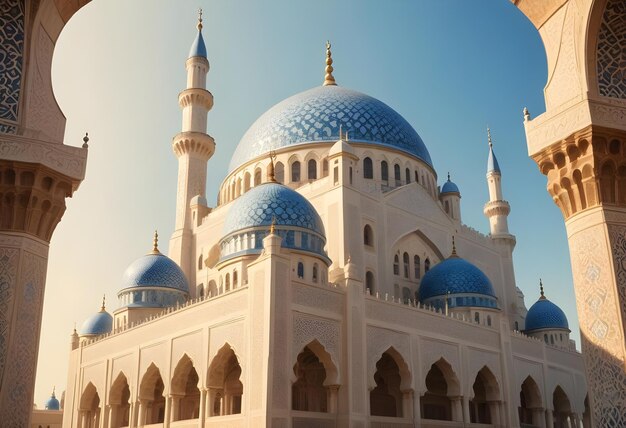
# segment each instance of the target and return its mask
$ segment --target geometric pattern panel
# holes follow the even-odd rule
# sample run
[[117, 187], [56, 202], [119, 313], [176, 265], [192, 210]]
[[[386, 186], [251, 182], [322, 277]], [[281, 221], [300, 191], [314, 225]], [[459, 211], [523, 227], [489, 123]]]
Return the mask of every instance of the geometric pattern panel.
[[616, 98], [626, 99], [626, 2], [623, 0], [608, 0], [603, 16], [601, 25], [598, 36], [597, 51], [597, 70], [599, 91], [600, 95]]
[[24, 0], [1, 0], [0, 5], [0, 47], [0, 119], [13, 121], [17, 121], [18, 117], [18, 112], [22, 70], [24, 43], [24, 11], [25, 9]]
[[231, 159], [230, 171], [262, 154], [288, 146], [311, 142], [333, 142], [339, 140], [340, 131], [348, 132], [350, 141], [362, 142], [395, 148], [415, 156], [432, 165], [431, 158], [421, 138], [413, 128], [400, 114], [384, 103], [374, 98], [358, 92], [337, 86], [319, 86], [286, 99], [268, 110], [251, 126], [241, 140]]

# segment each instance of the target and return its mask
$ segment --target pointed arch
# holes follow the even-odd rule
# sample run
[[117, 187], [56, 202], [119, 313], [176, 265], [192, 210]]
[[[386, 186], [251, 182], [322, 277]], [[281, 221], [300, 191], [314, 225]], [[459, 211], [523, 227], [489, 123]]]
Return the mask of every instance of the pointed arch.
[[324, 385], [327, 375], [324, 364], [316, 354], [306, 345], [299, 354], [293, 367], [293, 371], [296, 379], [292, 384], [292, 409], [300, 411], [323, 412], [328, 412], [328, 388]]
[[184, 354], [178, 362], [174, 370], [170, 386], [173, 403], [172, 410], [172, 421], [186, 420], [198, 418], [199, 414], [200, 399], [199, 382], [199, 377], [191, 359], [187, 354]]
[[425, 392], [421, 397], [420, 401], [422, 418], [436, 420], [462, 420], [462, 415], [457, 415], [453, 414], [451, 397], [456, 397], [460, 395], [460, 382], [450, 363], [443, 357], [432, 364], [424, 380]]
[[120, 371], [120, 372], [112, 384], [109, 393], [109, 403], [111, 406], [111, 416], [110, 427], [113, 428], [125, 427], [129, 425], [130, 413], [130, 390], [127, 378], [124, 373]]
[[100, 416], [100, 398], [96, 387], [90, 381], [84, 389], [79, 402], [79, 410], [82, 412], [85, 423], [85, 428], [95, 428], [99, 426]]
[[376, 386], [370, 392], [370, 415], [375, 416], [402, 417], [408, 414], [408, 409], [404, 408], [405, 401], [402, 396], [410, 390], [411, 380], [410, 372], [404, 359], [401, 355], [394, 347], [390, 347], [384, 352], [376, 363], [376, 370], [374, 374], [374, 379]]
[[164, 421], [165, 407], [165, 401], [164, 392], [165, 386], [159, 368], [153, 363], [151, 363], [142, 377], [138, 393], [138, 398], [146, 403], [140, 410], [145, 413], [141, 416], [146, 424], [162, 423]]
[[254, 171], [254, 178], [253, 183], [254, 187], [255, 187], [262, 183], [262, 171], [261, 167], [257, 167]]
[[207, 373], [207, 386], [209, 390], [209, 416], [215, 416], [235, 414], [241, 413], [243, 392], [243, 383], [240, 381], [242, 369], [236, 354], [229, 344], [225, 343], [212, 360]]
[[572, 409], [570, 400], [563, 388], [557, 384], [552, 395], [552, 400], [553, 416], [555, 427], [561, 428], [569, 426], [569, 419], [572, 413]]
[[495, 376], [487, 366], [483, 366], [476, 375], [472, 388], [473, 397], [469, 401], [470, 419], [471, 423], [499, 424], [498, 403], [500, 400], [500, 388]]
[[543, 418], [541, 392], [538, 385], [534, 379], [529, 374], [521, 385], [520, 392], [520, 405], [518, 409], [519, 420], [520, 424], [540, 426], [541, 418]]

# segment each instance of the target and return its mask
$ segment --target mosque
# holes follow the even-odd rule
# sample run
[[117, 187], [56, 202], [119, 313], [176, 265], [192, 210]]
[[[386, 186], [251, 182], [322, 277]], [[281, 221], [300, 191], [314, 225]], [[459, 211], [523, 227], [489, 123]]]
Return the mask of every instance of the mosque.
[[216, 144], [207, 131], [207, 115], [214, 101], [205, 84], [209, 67], [201, 20], [186, 63], [187, 85], [178, 97], [183, 117], [182, 131], [173, 138], [172, 149], [179, 161], [175, 227], [167, 256], [160, 252], [156, 232], [151, 250], [132, 263], [123, 275], [116, 309], [109, 312], [105, 304], [72, 335], [67, 387], [64, 399], [63, 427], [85, 428], [152, 427], [398, 427], [590, 427], [583, 358], [576, 350], [564, 312], [545, 295], [541, 284], [539, 298], [527, 311], [522, 293], [516, 286], [512, 257], [516, 239], [506, 224], [510, 207], [503, 194], [503, 175], [489, 135], [486, 174], [489, 198], [483, 210], [490, 223], [490, 235], [483, 235], [462, 223], [460, 188], [448, 177], [441, 185], [425, 144], [409, 123], [398, 113], [378, 99], [338, 85], [333, 75], [331, 45], [327, 44], [324, 84], [287, 98], [263, 114], [245, 133], [234, 153], [214, 207], [206, 201], [206, 168]]

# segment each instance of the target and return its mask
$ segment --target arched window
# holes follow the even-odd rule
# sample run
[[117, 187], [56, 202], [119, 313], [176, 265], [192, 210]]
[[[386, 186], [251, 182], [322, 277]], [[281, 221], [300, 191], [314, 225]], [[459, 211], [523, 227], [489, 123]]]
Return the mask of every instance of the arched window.
[[312, 281], [315, 283], [319, 282], [318, 281], [318, 270], [319, 272], [318, 264], [316, 263], [314, 263], [312, 271]]
[[487, 319], [487, 325], [490, 326], [492, 325], [491, 317], [488, 314]]
[[300, 172], [300, 161], [296, 161], [292, 163], [291, 168], [291, 182], [299, 182], [301, 177]]
[[366, 274], [366, 280], [365, 284], [366, 288], [366, 291], [369, 290], [369, 293], [374, 293], [374, 289], [375, 285], [374, 275], [371, 271], [367, 271]]
[[204, 290], [204, 286], [203, 284], [199, 284], [197, 288], [197, 293], [198, 297], [203, 298], [205, 294]]
[[179, 401], [179, 412], [172, 415], [172, 421], [195, 419], [199, 417], [200, 397], [200, 392], [197, 385], [199, 378], [196, 370], [193, 365], [192, 360], [185, 354], [178, 363], [174, 371], [171, 382], [171, 393], [176, 396]]
[[375, 416], [398, 417], [403, 417], [403, 401], [404, 396], [401, 385], [403, 380], [401, 371], [399, 366], [389, 352], [384, 352], [376, 364], [376, 371], [374, 375], [374, 379], [376, 383], [376, 387], [370, 391], [370, 415]]
[[230, 291], [230, 273], [226, 273], [225, 278], [225, 291]]
[[280, 183], [284, 183], [284, 166], [281, 162], [277, 162], [275, 165], [275, 180]]
[[297, 274], [298, 278], [303, 279], [304, 277], [304, 266], [302, 262], [298, 262], [297, 269]]
[[328, 158], [324, 158], [323, 162], [322, 173], [323, 177], [324, 177], [328, 176], [329, 170]]
[[262, 180], [262, 173], [260, 168], [256, 168], [258, 169], [255, 169], [254, 178], [254, 186], [261, 184]]
[[404, 276], [405, 278], [409, 278], [410, 267], [409, 264], [409, 256], [407, 252], [404, 252], [403, 257], [403, 270]]
[[364, 178], [367, 179], [373, 179], [373, 166], [372, 159], [368, 157], [365, 157], [363, 161], [363, 170]]
[[200, 255], [198, 259], [198, 270], [202, 270], [203, 266], [202, 259], [202, 255]]
[[407, 168], [405, 170], [405, 178], [406, 184], [409, 184], [411, 181], [411, 177], [410, 170], [411, 169]]
[[386, 182], [387, 180], [388, 182], [388, 164], [387, 162], [383, 160], [381, 163], [381, 180]]
[[148, 368], [141, 381], [138, 393], [140, 397], [145, 400], [146, 407], [146, 412], [144, 415], [144, 421], [146, 425], [160, 423], [164, 423], [165, 403], [165, 397], [163, 396], [164, 384], [158, 368], [152, 363]]
[[294, 366], [294, 372], [297, 378], [296, 382], [292, 384], [292, 410], [315, 412], [328, 412], [328, 395], [327, 390], [324, 384], [327, 374], [324, 366], [317, 356], [309, 347], [305, 346], [302, 352], [298, 355], [296, 364]]
[[399, 258], [397, 254], [394, 256], [393, 271], [394, 275], [399, 275]]
[[243, 385], [240, 379], [241, 375], [241, 367], [233, 350], [226, 343], [218, 352], [210, 364], [208, 374], [208, 381], [212, 388], [212, 392], [209, 393], [209, 401], [212, 405], [209, 406], [209, 416], [215, 416], [237, 414], [241, 414], [241, 409], [243, 390]]
[[317, 179], [317, 164], [316, 160], [312, 159], [311, 158], [308, 162], [308, 179], [311, 180]]
[[448, 214], [450, 213], [449, 206], [449, 201], [447, 200], [445, 200], [444, 205], [445, 212]]
[[398, 164], [394, 164], [394, 177], [396, 186], [399, 186], [401, 183], [401, 170], [399, 165]]
[[244, 176], [243, 187], [243, 191], [246, 192], [250, 189], [251, 176], [249, 172], [245, 172]]
[[475, 312], [474, 317], [474, 319], [475, 323], [479, 324], [480, 322], [480, 316], [478, 312]]
[[554, 345], [554, 337], [551, 333], [550, 337], [550, 341], [551, 345]]
[[544, 334], [544, 341], [547, 345], [548, 341], [548, 337], [547, 334]]
[[238, 286], [238, 274], [237, 270], [234, 270], [233, 273], [233, 289], [237, 288]]
[[515, 321], [514, 326], [515, 324], [515, 331], [519, 331], [519, 325], [518, 321]]
[[419, 279], [421, 276], [421, 261], [419, 256], [415, 254], [414, 259], [414, 275], [415, 279]]
[[425, 273], [429, 271], [430, 269], [431, 264], [429, 258], [426, 258], [424, 264], [424, 271]]
[[418, 183], [419, 183], [419, 174], [417, 170], [414, 173], [415, 178], [415, 182]]
[[363, 234], [364, 245], [371, 246], [373, 246], [373, 233], [372, 229], [370, 225], [365, 225]]

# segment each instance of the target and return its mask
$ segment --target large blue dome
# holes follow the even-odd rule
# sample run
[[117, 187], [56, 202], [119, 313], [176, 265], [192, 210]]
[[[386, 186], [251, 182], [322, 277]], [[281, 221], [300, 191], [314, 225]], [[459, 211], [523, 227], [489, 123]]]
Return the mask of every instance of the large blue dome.
[[136, 260], [128, 267], [124, 273], [122, 281], [122, 289], [140, 287], [157, 287], [170, 288], [186, 292], [190, 291], [187, 281], [183, 272], [177, 264], [168, 257], [158, 252], [148, 254]]
[[486, 275], [478, 268], [462, 258], [453, 256], [432, 267], [424, 276], [420, 284], [419, 297], [421, 302], [426, 303], [432, 298], [448, 296], [452, 297], [451, 306], [478, 306], [495, 307], [496, 296], [492, 284]]
[[85, 321], [81, 327], [80, 332], [80, 336], [87, 335], [99, 335], [109, 333], [112, 331], [113, 322], [113, 318], [103, 307], [100, 311], [90, 317]]
[[329, 85], [317, 87], [295, 95], [275, 105], [260, 117], [248, 130], [241, 140], [231, 159], [230, 171], [260, 155], [289, 146], [313, 142], [333, 142], [339, 140], [340, 127], [349, 134], [350, 141], [368, 143], [396, 148], [417, 157], [432, 167], [432, 162], [427, 149], [419, 135], [403, 117], [384, 103], [370, 96], [338, 86]]
[[253, 188], [244, 194], [235, 201], [230, 209], [223, 227], [223, 237], [227, 236], [232, 233], [246, 228], [259, 227], [268, 228], [275, 219], [275, 227], [285, 226], [297, 227], [309, 230], [325, 238], [324, 226], [317, 212], [310, 202], [296, 191], [282, 184], [268, 182]]
[[544, 329], [565, 329], [569, 330], [568, 321], [564, 312], [555, 304], [545, 298], [541, 298], [531, 306], [527, 313], [525, 321], [525, 331], [530, 331]]

